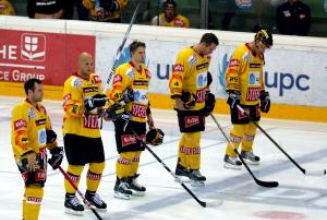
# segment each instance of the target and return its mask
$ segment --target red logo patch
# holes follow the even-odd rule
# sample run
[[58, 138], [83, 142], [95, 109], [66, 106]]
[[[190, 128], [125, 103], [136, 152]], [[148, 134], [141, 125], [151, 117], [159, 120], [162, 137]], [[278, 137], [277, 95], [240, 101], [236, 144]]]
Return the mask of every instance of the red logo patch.
[[44, 170], [40, 170], [36, 172], [35, 175], [35, 181], [45, 181], [46, 179], [46, 172]]
[[260, 90], [261, 92], [260, 88], [249, 88], [246, 95], [246, 101], [256, 101], [258, 100], [260, 95]]
[[181, 64], [175, 64], [173, 67], [173, 71], [176, 72], [183, 72], [184, 70], [184, 66]]
[[122, 82], [122, 77], [119, 75], [115, 75], [113, 80], [113, 84], [114, 83]]
[[201, 103], [205, 102], [205, 98], [206, 90], [200, 90], [196, 92], [196, 103]]
[[229, 65], [229, 67], [239, 67], [240, 65], [240, 61], [237, 59], [231, 59]]
[[20, 119], [15, 121], [14, 122], [14, 129], [15, 131], [20, 129], [24, 127], [27, 127], [26, 121], [24, 119]]
[[143, 118], [147, 117], [146, 116], [146, 114], [147, 106], [141, 105], [133, 104], [132, 109], [132, 115], [136, 117]]
[[93, 129], [97, 129], [99, 128], [98, 123], [99, 116], [97, 115], [86, 115], [84, 119], [84, 127], [87, 128]]
[[101, 79], [98, 75], [94, 75], [93, 77], [94, 81], [94, 83], [99, 84], [97, 83], [101, 83]]
[[198, 124], [200, 124], [200, 117], [198, 116], [189, 116], [184, 118], [185, 122], [185, 128], [186, 128], [197, 125]]
[[130, 145], [135, 144], [137, 143], [137, 139], [134, 135], [130, 135], [126, 134], [121, 136], [122, 143], [122, 147], [123, 147]]

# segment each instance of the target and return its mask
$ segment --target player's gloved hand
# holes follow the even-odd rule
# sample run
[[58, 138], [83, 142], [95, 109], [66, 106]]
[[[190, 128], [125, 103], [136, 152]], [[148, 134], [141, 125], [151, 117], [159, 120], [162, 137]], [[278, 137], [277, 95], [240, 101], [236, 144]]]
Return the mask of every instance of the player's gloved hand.
[[195, 95], [189, 92], [182, 92], [181, 100], [184, 104], [184, 108], [187, 109], [195, 106], [195, 97], [196, 99]]
[[48, 162], [50, 165], [54, 170], [58, 168], [61, 164], [63, 159], [63, 147], [56, 147], [50, 150], [51, 157], [48, 161]]
[[204, 112], [205, 116], [207, 116], [214, 110], [216, 101], [214, 94], [213, 94], [209, 92], [205, 94], [205, 103]]
[[87, 110], [91, 110], [98, 107], [103, 107], [106, 103], [108, 99], [108, 97], [104, 94], [98, 94], [94, 95], [95, 96], [85, 98], [84, 102], [85, 104], [85, 106]]
[[229, 96], [227, 100], [227, 102], [233, 110], [234, 109], [238, 106], [236, 105], [240, 105], [241, 93], [241, 92], [233, 90], [229, 90], [228, 92]]
[[124, 91], [123, 94], [123, 100], [125, 103], [126, 104], [134, 101], [134, 90], [130, 89], [128, 89]]
[[267, 113], [269, 112], [270, 108], [271, 100], [270, 102], [270, 97], [268, 92], [262, 91], [264, 92], [261, 92], [260, 98], [261, 104], [260, 108], [262, 112]]
[[105, 114], [105, 118], [112, 120], [116, 120], [116, 119], [120, 118], [120, 117], [125, 111], [125, 106], [121, 104], [117, 103], [114, 104], [107, 109]]

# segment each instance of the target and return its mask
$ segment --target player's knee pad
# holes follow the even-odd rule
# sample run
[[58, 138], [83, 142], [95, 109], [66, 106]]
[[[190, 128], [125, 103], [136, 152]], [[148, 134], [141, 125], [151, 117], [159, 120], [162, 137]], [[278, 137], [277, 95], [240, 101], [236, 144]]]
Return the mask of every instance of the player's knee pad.
[[105, 162], [100, 162], [102, 163], [90, 163], [89, 167], [89, 171], [96, 174], [102, 174], [105, 167]]
[[72, 165], [68, 165], [68, 167], [67, 171], [71, 174], [75, 175], [76, 176], [80, 176], [83, 171], [84, 167], [85, 166]]
[[194, 146], [198, 147], [200, 145], [201, 133], [202, 132], [189, 132], [185, 133], [185, 146], [190, 147], [194, 147]]

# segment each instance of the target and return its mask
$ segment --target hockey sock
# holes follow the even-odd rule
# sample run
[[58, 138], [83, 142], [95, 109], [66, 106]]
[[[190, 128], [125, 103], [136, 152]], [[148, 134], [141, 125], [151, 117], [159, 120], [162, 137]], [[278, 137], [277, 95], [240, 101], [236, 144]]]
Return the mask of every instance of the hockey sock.
[[[233, 144], [233, 145], [237, 150], [239, 146], [242, 140], [242, 139], [246, 125], [240, 124], [241, 125], [236, 124], [238, 125], [233, 125], [233, 127], [230, 132], [230, 139]], [[229, 156], [236, 156], [236, 154], [233, 149], [233, 148], [229, 142], [227, 145], [226, 154]]]
[[39, 215], [41, 204], [44, 192], [43, 193], [43, 188], [38, 186], [29, 186], [25, 188], [25, 198], [23, 202], [23, 219], [28, 220], [37, 220]]
[[103, 171], [105, 167], [105, 163], [103, 162], [101, 163], [90, 163], [89, 168], [87, 175], [87, 190], [92, 192], [96, 192], [100, 183], [101, 178]]
[[132, 161], [135, 155], [135, 152], [123, 152], [125, 153], [120, 153], [120, 157], [117, 161], [116, 166], [116, 173], [118, 178], [120, 179], [132, 176], [133, 174], [132, 165]]
[[245, 151], [252, 151], [252, 148], [255, 135], [257, 128], [251, 121], [245, 128], [244, 137], [242, 141], [242, 150]]
[[139, 152], [135, 152], [135, 154], [132, 160], [132, 175], [133, 177], [136, 173], [137, 174], [138, 169], [140, 161], [140, 159], [141, 151], [137, 151]]
[[[71, 179], [71, 180], [76, 184], [74, 185], [78, 187], [80, 179], [81, 173], [83, 172], [84, 166], [68, 165], [68, 168], [67, 173]], [[64, 182], [66, 193], [72, 194], [75, 194], [76, 190], [72, 187], [68, 180], [65, 179], [65, 184]]]
[[187, 164], [187, 168], [193, 169], [196, 170], [200, 169], [201, 155], [200, 141], [201, 137], [201, 132], [187, 132], [189, 133], [185, 133], [185, 142], [183, 151], [185, 156], [185, 163]]

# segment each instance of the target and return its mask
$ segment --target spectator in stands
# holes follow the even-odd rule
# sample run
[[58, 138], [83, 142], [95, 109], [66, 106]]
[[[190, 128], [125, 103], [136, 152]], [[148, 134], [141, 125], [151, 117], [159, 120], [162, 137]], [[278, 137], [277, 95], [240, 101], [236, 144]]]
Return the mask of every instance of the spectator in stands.
[[83, 0], [82, 3], [86, 9], [90, 10], [90, 20], [97, 21], [107, 22], [120, 23], [122, 22], [121, 18], [122, 12], [126, 8], [128, 1], [129, 0]]
[[66, 0], [28, 0], [27, 5], [27, 11], [28, 15], [30, 18], [41, 19], [45, 18], [48, 19], [59, 19], [62, 17], [63, 11], [63, 2]]
[[276, 19], [278, 32], [281, 34], [292, 35], [297, 35], [304, 36], [308, 35], [309, 29], [310, 31], [311, 21], [310, 8], [305, 4], [299, 0], [289, 0], [285, 3], [284, 3], [277, 7], [276, 14]]
[[15, 11], [12, 5], [9, 1], [10, 0], [0, 0], [0, 15], [15, 15]]
[[158, 16], [156, 16], [152, 19], [151, 23], [152, 25], [165, 26], [175, 27], [188, 28], [190, 27], [190, 24], [189, 19], [177, 13], [177, 3], [173, 0], [166, 0], [163, 5], [164, 13], [159, 14], [159, 19]]
[[65, 19], [69, 20], [73, 19], [74, 15], [75, 5], [76, 7], [79, 21], [80, 20], [89, 20], [89, 10], [84, 7], [82, 3], [83, 0], [63, 0], [63, 11], [64, 9], [63, 15], [63, 19]]

